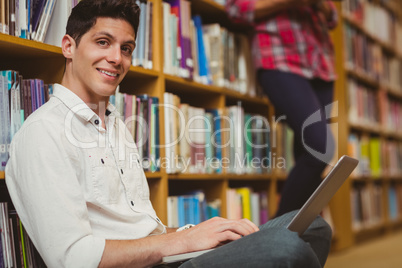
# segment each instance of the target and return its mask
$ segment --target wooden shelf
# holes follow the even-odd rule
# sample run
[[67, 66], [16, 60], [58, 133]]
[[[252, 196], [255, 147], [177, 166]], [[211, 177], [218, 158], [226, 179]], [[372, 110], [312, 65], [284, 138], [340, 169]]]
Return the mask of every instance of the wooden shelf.
[[160, 172], [145, 172], [145, 175], [147, 179], [160, 179], [162, 177], [162, 173]]
[[381, 87], [381, 85], [379, 81], [373, 78], [369, 75], [363, 70], [355, 69], [357, 68], [352, 68], [348, 66], [345, 65], [345, 70], [349, 76], [350, 76], [371, 87], [377, 89]]
[[215, 86], [211, 85], [207, 85], [195, 82], [191, 80], [171, 75], [164, 74], [164, 78], [165, 76], [166, 90], [169, 92], [181, 94], [179, 93], [185, 93], [183, 94], [189, 93], [193, 95], [199, 94], [204, 95], [216, 95], [223, 94], [223, 89], [220, 87]]
[[401, 88], [397, 89], [398, 88], [393, 88], [388, 86], [387, 88], [386, 86], [388, 94], [395, 98], [400, 99], [398, 100], [402, 100], [402, 92]]
[[233, 180], [256, 181], [271, 180], [273, 176], [272, 174], [229, 174], [231, 173], [225, 174], [187, 174], [183, 173], [185, 174], [170, 174], [169, 173], [168, 178], [172, 180]]
[[226, 174], [227, 179], [230, 180], [247, 180], [252, 181], [250, 180], [257, 181], [267, 181], [272, 179], [273, 177], [273, 175], [269, 173], [267, 174], [239, 174], [241, 175], [233, 174]]
[[384, 222], [380, 222], [371, 226], [363, 227], [361, 229], [357, 230], [354, 231], [354, 233], [356, 241], [357, 242], [365, 241], [374, 237], [378, 237], [379, 235], [383, 235], [385, 232], [386, 227]]
[[50, 45], [34, 41], [20, 38], [0, 33], [0, 57], [3, 59], [10, 59], [8, 58], [17, 59], [43, 58], [52, 57], [58, 57], [63, 58], [62, 52], [60, 47]]
[[358, 175], [350, 178], [353, 182], [361, 183], [376, 182], [380, 182], [384, 180], [383, 176], [379, 176], [365, 175]]
[[246, 103], [251, 103], [254, 105], [260, 105], [267, 106], [269, 105], [269, 101], [268, 98], [264, 96], [265, 97], [249, 96], [250, 95], [240, 93], [233, 90], [225, 89], [224, 87], [223, 92], [224, 96], [225, 95], [228, 100], [235, 100], [240, 101]]
[[191, 174], [183, 173], [181, 174], [169, 174], [168, 177], [169, 180], [221, 180], [225, 179], [225, 175], [221, 174]]
[[364, 124], [360, 124], [356, 122], [349, 122], [349, 127], [353, 130], [361, 132], [375, 134], [375, 135], [379, 135], [383, 132], [381, 131], [379, 123], [378, 125], [370, 124], [371, 125]]

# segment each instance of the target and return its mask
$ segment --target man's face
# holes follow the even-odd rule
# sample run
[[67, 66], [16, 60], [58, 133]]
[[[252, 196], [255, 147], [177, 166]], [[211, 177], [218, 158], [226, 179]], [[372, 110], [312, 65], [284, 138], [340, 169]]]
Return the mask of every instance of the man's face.
[[135, 34], [131, 25], [127, 22], [121, 19], [103, 18], [98, 18], [95, 25], [86, 33], [82, 37], [78, 46], [73, 47], [71, 55], [72, 62], [70, 88], [77, 93], [87, 102], [97, 103], [101, 101], [107, 101], [109, 96], [114, 94], [116, 88], [122, 80], [128, 71], [131, 65], [131, 59], [132, 53], [135, 47]]

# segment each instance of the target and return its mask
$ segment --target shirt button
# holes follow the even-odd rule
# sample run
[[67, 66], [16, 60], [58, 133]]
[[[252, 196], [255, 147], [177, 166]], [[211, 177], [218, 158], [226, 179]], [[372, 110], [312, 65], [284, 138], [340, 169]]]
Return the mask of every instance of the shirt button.
[[97, 119], [93, 122], [97, 125], [99, 124], [99, 120]]
[[134, 206], [134, 202], [132, 201], [131, 200], [131, 205]]

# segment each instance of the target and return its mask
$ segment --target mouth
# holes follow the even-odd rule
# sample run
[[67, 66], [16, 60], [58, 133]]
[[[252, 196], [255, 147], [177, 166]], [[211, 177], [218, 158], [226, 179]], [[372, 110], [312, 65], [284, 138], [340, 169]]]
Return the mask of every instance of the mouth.
[[104, 74], [112, 78], [115, 78], [119, 76], [119, 74], [115, 72], [108, 71], [100, 69], [96, 69], [101, 73]]

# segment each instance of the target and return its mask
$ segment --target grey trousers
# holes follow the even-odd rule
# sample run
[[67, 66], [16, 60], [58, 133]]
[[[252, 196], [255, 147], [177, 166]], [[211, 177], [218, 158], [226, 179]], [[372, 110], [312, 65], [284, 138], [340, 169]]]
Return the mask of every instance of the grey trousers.
[[332, 236], [332, 231], [329, 225], [319, 215], [315, 220], [300, 238], [297, 233], [289, 231], [286, 227], [297, 211], [292, 211], [272, 220], [261, 226], [259, 231], [227, 244], [184, 263], [179, 268], [202, 267], [206, 267], [210, 268], [219, 267], [228, 267], [232, 268], [237, 267], [294, 267], [307, 268], [324, 267], [330, 248]]

